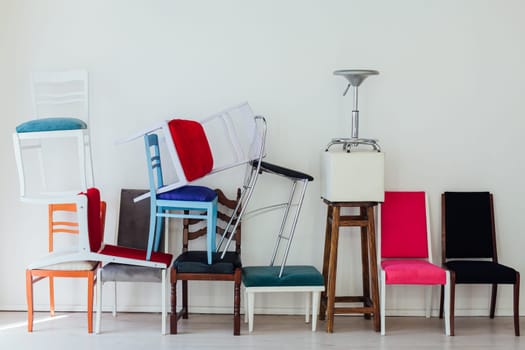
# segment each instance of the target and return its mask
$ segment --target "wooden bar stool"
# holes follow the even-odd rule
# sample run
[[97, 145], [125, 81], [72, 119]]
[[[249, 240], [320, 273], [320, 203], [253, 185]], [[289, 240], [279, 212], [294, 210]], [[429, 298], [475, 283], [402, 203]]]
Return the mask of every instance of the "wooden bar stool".
[[[323, 199], [328, 206], [323, 265], [323, 274], [326, 292], [322, 292], [319, 318], [323, 320], [327, 317], [327, 324], [326, 329], [329, 333], [333, 332], [334, 314], [364, 314], [368, 320], [373, 315], [374, 327], [375, 331], [380, 331], [378, 276], [375, 237], [374, 208], [379, 202], [333, 202]], [[363, 296], [335, 296], [339, 231], [340, 227], [361, 227], [361, 235], [362, 274], [363, 282]], [[359, 215], [341, 215], [341, 208], [359, 208]], [[364, 303], [359, 307], [336, 307], [335, 303]]]

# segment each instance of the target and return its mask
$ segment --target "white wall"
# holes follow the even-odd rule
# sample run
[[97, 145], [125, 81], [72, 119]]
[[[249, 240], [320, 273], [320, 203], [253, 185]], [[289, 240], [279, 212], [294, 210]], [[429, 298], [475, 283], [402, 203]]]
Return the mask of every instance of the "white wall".
[[[115, 140], [159, 120], [181, 115], [200, 117], [247, 99], [256, 112], [266, 116], [269, 123], [268, 160], [310, 173], [318, 179], [320, 152], [332, 137], [349, 135], [351, 96], [341, 97], [346, 82], [331, 74], [335, 69], [366, 68], [379, 70], [381, 75], [367, 79], [360, 88], [361, 136], [378, 138], [386, 154], [386, 189], [419, 189], [429, 191], [435, 260], [440, 261], [439, 195], [444, 190], [491, 190], [495, 196], [499, 259], [523, 272], [525, 262], [522, 257], [525, 226], [522, 199], [522, 180], [525, 166], [522, 157], [525, 106], [522, 85], [525, 80], [524, 3], [520, 1], [416, 1], [312, 1], [254, 1], [226, 0], [160, 1], [0, 0], [0, 61], [1, 165], [0, 231], [4, 242], [0, 247], [0, 272], [4, 279], [0, 293], [0, 309], [25, 310], [24, 266], [46, 249], [45, 208], [20, 203], [10, 135], [17, 124], [29, 118], [29, 73], [38, 70], [89, 69], [91, 82], [91, 119], [96, 181], [109, 205], [107, 239], [113, 240], [119, 188], [147, 186], [141, 142], [115, 146]], [[320, 183], [316, 180], [309, 188], [290, 262], [321, 266], [326, 207], [320, 201]], [[277, 224], [277, 218], [247, 221], [244, 228], [243, 257], [245, 265], [266, 263], [270, 254], [266, 246], [270, 227]], [[357, 293], [360, 287], [358, 246], [355, 238], [342, 237], [339, 292]], [[231, 287], [201, 284], [191, 302], [195, 311], [229, 311], [231, 303]], [[158, 287], [123, 286], [120, 306], [129, 310], [158, 310]], [[460, 286], [457, 292], [457, 314], [487, 314], [489, 288]], [[387, 306], [392, 314], [422, 314], [422, 291], [395, 287]], [[85, 302], [84, 284], [65, 281], [57, 286], [57, 302], [62, 309], [81, 309]], [[302, 298], [283, 297], [258, 303], [261, 312], [298, 312]], [[266, 178], [258, 185], [263, 189], [254, 200], [255, 205], [282, 193], [278, 181]], [[497, 314], [511, 314], [511, 287], [501, 287]], [[225, 175], [204, 181], [211, 186], [221, 185], [231, 195], [237, 185]], [[46, 283], [36, 287], [36, 307], [47, 307]]]

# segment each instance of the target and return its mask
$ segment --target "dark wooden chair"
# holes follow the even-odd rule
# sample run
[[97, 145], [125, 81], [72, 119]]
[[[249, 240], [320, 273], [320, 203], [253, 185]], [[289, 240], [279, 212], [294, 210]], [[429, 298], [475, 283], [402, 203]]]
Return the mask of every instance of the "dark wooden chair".
[[[234, 233], [235, 251], [228, 251], [221, 260], [221, 253], [214, 253], [212, 257], [212, 263], [208, 264], [206, 251], [189, 250], [188, 246], [190, 241], [207, 234], [206, 227], [200, 229], [197, 224], [203, 219], [192, 219], [184, 218], [183, 223], [183, 251], [174, 262], [171, 271], [171, 299], [170, 334], [178, 334], [177, 322], [181, 318], [188, 319], [188, 281], [192, 280], [201, 281], [234, 281], [233, 306], [233, 335], [240, 335], [240, 297], [241, 275], [241, 229], [239, 224]], [[222, 235], [224, 231], [221, 223], [227, 224], [240, 198], [240, 190], [238, 190], [236, 200], [228, 199], [221, 190], [216, 190], [218, 197], [217, 234]], [[182, 281], [182, 309], [177, 312], [177, 281]]]
[[[514, 292], [514, 327], [516, 336], [520, 336], [519, 323], [519, 296], [520, 276], [519, 272], [512, 268], [499, 263], [497, 253], [493, 198], [492, 194], [488, 192], [445, 192], [442, 196], [442, 260], [444, 267], [450, 271], [451, 277], [451, 294], [450, 298], [451, 320], [451, 334], [454, 335], [455, 284], [492, 284], [492, 291], [490, 309], [490, 318], [494, 318], [496, 304], [497, 288], [498, 284], [512, 284]], [[443, 288], [442, 288], [440, 308], [440, 318], [443, 314]]]

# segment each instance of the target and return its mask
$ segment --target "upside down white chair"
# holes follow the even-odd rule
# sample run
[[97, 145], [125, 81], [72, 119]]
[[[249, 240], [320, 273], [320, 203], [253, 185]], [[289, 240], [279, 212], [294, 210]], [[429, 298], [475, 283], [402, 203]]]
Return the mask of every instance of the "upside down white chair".
[[[88, 73], [82, 70], [77, 71], [51, 72], [33, 73], [32, 78], [32, 91], [34, 115], [34, 119], [19, 124], [13, 134], [13, 140], [15, 155], [19, 178], [21, 200], [28, 200], [56, 195], [73, 194], [83, 191], [94, 185], [89, 126]], [[73, 155], [73, 159], [65, 156], [71, 146], [72, 141], [77, 150]], [[53, 146], [54, 141], [59, 142], [60, 152], [44, 151]], [[78, 182], [66, 184], [71, 178], [78, 179]], [[55, 177], [57, 182], [54, 188], [50, 183]], [[78, 166], [72, 166], [75, 162]], [[66, 170], [72, 173], [66, 174]], [[57, 173], [61, 175], [52, 176]]]

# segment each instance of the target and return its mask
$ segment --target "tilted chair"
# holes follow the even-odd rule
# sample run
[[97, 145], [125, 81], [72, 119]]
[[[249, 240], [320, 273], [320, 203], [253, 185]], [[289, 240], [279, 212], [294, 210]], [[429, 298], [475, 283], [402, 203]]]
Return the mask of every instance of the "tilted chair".
[[[95, 281], [95, 276], [97, 269], [100, 265], [98, 261], [70, 261], [26, 270], [26, 293], [28, 309], [28, 331], [32, 333], [33, 327], [33, 284], [47, 277], [49, 281], [50, 305], [50, 313], [53, 317], [55, 313], [54, 282], [54, 278], [62, 277], [73, 278], [87, 278], [87, 303], [88, 333], [92, 333], [93, 325], [92, 319], [93, 311], [93, 293]], [[79, 234], [79, 226], [77, 221], [66, 216], [76, 213], [76, 205], [72, 203], [48, 204], [48, 236], [49, 252], [53, 252], [55, 235], [64, 234]], [[103, 234], [104, 230], [106, 208], [106, 203], [102, 202], [100, 208], [100, 221]], [[60, 218], [59, 214], [67, 214]]]
[[[189, 184], [198, 179], [248, 163], [264, 156], [265, 126], [264, 118], [255, 115], [248, 103], [242, 103], [210, 116], [201, 120], [192, 120], [177, 118], [160, 122], [144, 130], [119, 141], [119, 143], [128, 142], [155, 133], [164, 139], [176, 174], [176, 180], [157, 189], [157, 193], [163, 193]], [[149, 192], [135, 199], [140, 200], [149, 196]], [[264, 128], [260, 126], [264, 123]]]
[[89, 188], [86, 193], [71, 196], [61, 197], [52, 197], [46, 198], [43, 202], [52, 204], [57, 203], [66, 203], [70, 202], [76, 204], [79, 235], [78, 244], [68, 250], [51, 253], [37, 262], [31, 264], [28, 268], [33, 269], [59, 263], [84, 260], [89, 261], [99, 261], [103, 263], [115, 262], [132, 265], [154, 267], [164, 269], [168, 268], [171, 264], [173, 256], [170, 254], [157, 252], [153, 253], [150, 260], [146, 260], [146, 250], [132, 248], [116, 245], [105, 244], [103, 241], [103, 232], [99, 217], [100, 208], [102, 204], [99, 190], [95, 188]]
[[[18, 125], [13, 135], [13, 142], [19, 178], [21, 200], [29, 200], [50, 195], [76, 194], [94, 185], [92, 160], [88, 125], [89, 121], [88, 100], [88, 73], [84, 71], [66, 71], [62, 72], [41, 72], [32, 74], [32, 84], [34, 112], [34, 119]], [[56, 187], [50, 186], [50, 180], [53, 176], [52, 169], [60, 168], [63, 174], [64, 167], [56, 167], [57, 160], [53, 158], [53, 152], [43, 152], [52, 140], [74, 140], [77, 149], [76, 158], [73, 162], [78, 164], [76, 168], [69, 162], [66, 168], [76, 171], [67, 178], [73, 177], [79, 180], [74, 184], [67, 184], [61, 179]], [[38, 158], [35, 163], [33, 154]]]
[[[264, 147], [266, 132], [266, 123], [263, 117], [255, 116], [247, 102], [225, 110], [200, 121], [177, 119], [162, 122], [121, 142], [126, 142], [143, 136], [145, 141], [150, 181], [150, 191], [136, 198], [136, 202], [157, 193], [151, 203], [152, 215], [148, 247], [148, 258], [151, 251], [157, 251], [161, 233], [160, 226], [155, 227], [153, 217], [161, 218], [166, 217], [183, 218], [184, 214], [165, 212], [169, 210], [198, 209], [205, 208], [208, 219], [208, 262], [211, 263], [212, 252], [216, 250], [215, 236], [212, 232], [216, 215], [216, 207], [211, 189], [200, 186], [189, 186], [191, 182], [212, 174], [244, 164], [249, 164], [253, 161], [258, 167], [264, 154]], [[168, 184], [164, 183], [160, 166], [159, 136], [164, 137], [176, 175], [176, 180]], [[249, 200], [253, 187], [243, 187], [242, 199], [238, 203], [244, 203], [244, 199]]]
[[[312, 331], [316, 330], [317, 317], [321, 292], [324, 291], [324, 280], [322, 275], [314, 266], [304, 265], [298, 265], [290, 266], [286, 265], [295, 231], [308, 183], [314, 179], [310, 175], [297, 171], [262, 161], [257, 172], [277, 175], [291, 183], [291, 188], [287, 202], [268, 206], [254, 210], [250, 214], [260, 213], [282, 208], [284, 212], [281, 224], [276, 236], [276, 240], [270, 261], [268, 266], [243, 266], [242, 279], [245, 291], [245, 319], [249, 326], [249, 332], [253, 332], [255, 296], [258, 293], [283, 292], [306, 293], [305, 321], [309, 322], [310, 308], [312, 304]], [[300, 188], [299, 194], [295, 193]], [[284, 247], [280, 245], [285, 242]]]
[[425, 192], [400, 192], [386, 191], [384, 202], [380, 207], [380, 220], [379, 225], [381, 254], [380, 271], [380, 296], [381, 334], [386, 335], [385, 313], [386, 309], [386, 285], [422, 285], [427, 286], [427, 297], [426, 318], [430, 317], [431, 309], [431, 295], [433, 285], [440, 285], [445, 287], [445, 333], [451, 336], [449, 315], [450, 277], [448, 271], [432, 263], [431, 251], [431, 240], [429, 214], [427, 198]]
[[[516, 337], [520, 335], [519, 322], [519, 301], [520, 273], [514, 269], [499, 263], [496, 246], [496, 235], [493, 196], [490, 192], [444, 192], [442, 196], [442, 253], [443, 265], [451, 271], [451, 317], [452, 321], [451, 328], [453, 334], [454, 330], [455, 284], [492, 284], [492, 293], [490, 305], [490, 318], [494, 318], [496, 305], [497, 288], [498, 284], [513, 284], [514, 301], [513, 305], [514, 317], [514, 328]], [[443, 300], [441, 300], [440, 315], [442, 314]]]
[[[235, 214], [234, 210], [238, 210], [237, 204], [240, 198], [240, 193], [238, 189], [236, 200], [228, 199], [220, 190], [216, 190], [218, 197], [218, 207], [217, 234], [222, 234], [228, 237], [232, 235], [236, 243], [234, 251], [228, 251], [222, 259], [219, 253], [214, 253], [212, 264], [207, 264], [207, 251], [189, 250], [189, 241], [207, 234], [207, 230], [198, 226], [200, 219], [183, 218], [183, 252], [175, 259], [171, 272], [171, 298], [170, 333], [175, 334], [179, 333], [178, 322], [179, 318], [188, 319], [189, 305], [188, 281], [192, 280], [201, 281], [234, 281], [233, 306], [233, 335], [240, 335], [240, 296], [241, 274], [241, 228], [238, 224], [233, 234], [231, 230], [232, 226], [226, 225], [231, 216]], [[177, 281], [182, 281], [182, 309], [177, 311]]]
[[[161, 293], [159, 294], [161, 298], [161, 333], [166, 334], [167, 307], [166, 302], [166, 294], [168, 269], [162, 268], [128, 265], [130, 264], [110, 263], [104, 265], [97, 270], [97, 304], [96, 325], [95, 329], [96, 333], [100, 333], [101, 327], [101, 321], [103, 290], [103, 286], [105, 282], [114, 282], [113, 307], [112, 313], [115, 318], [117, 311], [117, 282], [148, 282], [159, 283], [161, 288]], [[118, 218], [117, 240], [117, 244], [121, 246], [145, 250], [149, 228], [150, 211], [149, 200], [134, 203], [133, 198], [143, 193], [145, 190], [129, 189], [121, 189], [120, 206]]]

